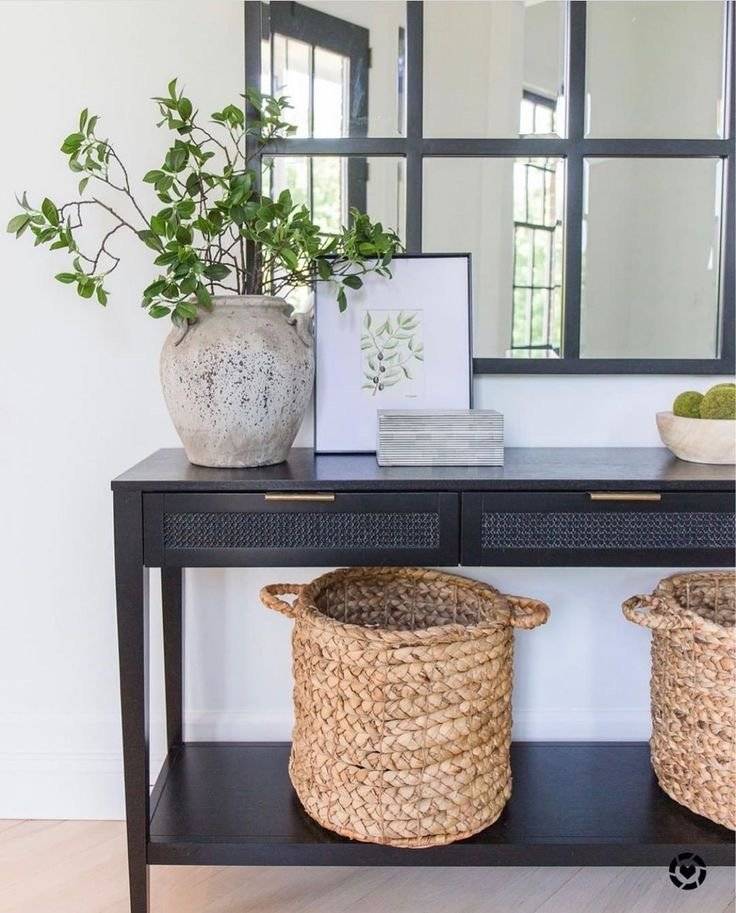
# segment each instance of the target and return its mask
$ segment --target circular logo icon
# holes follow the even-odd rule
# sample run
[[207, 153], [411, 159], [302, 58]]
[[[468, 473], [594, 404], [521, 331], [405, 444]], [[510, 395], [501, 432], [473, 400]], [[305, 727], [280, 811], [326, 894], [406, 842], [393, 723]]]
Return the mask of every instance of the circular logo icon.
[[706, 865], [702, 858], [694, 853], [686, 852], [678, 855], [671, 860], [669, 867], [670, 880], [678, 888], [684, 890], [693, 890], [702, 885], [706, 877]]

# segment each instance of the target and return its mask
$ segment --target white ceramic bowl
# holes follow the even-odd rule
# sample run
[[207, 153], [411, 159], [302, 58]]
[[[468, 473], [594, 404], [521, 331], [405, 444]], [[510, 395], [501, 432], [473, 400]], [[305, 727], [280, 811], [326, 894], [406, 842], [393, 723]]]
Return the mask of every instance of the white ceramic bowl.
[[699, 419], [676, 416], [671, 412], [659, 412], [656, 417], [658, 430], [662, 441], [677, 458], [691, 462], [717, 464], [736, 464], [736, 421], [732, 420]]

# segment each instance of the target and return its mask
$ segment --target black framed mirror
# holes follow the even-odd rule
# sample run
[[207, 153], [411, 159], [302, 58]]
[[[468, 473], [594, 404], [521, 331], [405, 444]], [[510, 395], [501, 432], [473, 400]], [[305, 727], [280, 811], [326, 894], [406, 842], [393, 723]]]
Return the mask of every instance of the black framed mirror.
[[639, 0], [476, 2], [460, 0], [349, 2], [321, 0], [257, 2], [245, 2], [246, 84], [292, 97], [298, 134], [265, 150], [267, 186], [288, 186], [328, 222], [344, 220], [352, 204], [398, 229], [409, 252], [472, 252], [474, 268], [474, 373], [721, 374], [734, 372], [736, 118], [734, 112], [734, 0]]

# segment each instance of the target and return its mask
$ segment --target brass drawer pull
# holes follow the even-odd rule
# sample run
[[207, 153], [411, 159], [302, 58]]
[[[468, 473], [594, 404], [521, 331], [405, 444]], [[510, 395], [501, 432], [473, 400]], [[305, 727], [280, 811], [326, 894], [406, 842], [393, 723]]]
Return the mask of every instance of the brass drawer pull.
[[326, 502], [334, 502], [335, 498], [335, 494], [331, 492], [307, 492], [301, 493], [286, 492], [282, 493], [266, 493], [264, 497], [266, 501], [273, 501]]
[[629, 492], [606, 491], [602, 492], [589, 492], [589, 498], [593, 501], [636, 501], [657, 502], [661, 501], [662, 495], [657, 492]]

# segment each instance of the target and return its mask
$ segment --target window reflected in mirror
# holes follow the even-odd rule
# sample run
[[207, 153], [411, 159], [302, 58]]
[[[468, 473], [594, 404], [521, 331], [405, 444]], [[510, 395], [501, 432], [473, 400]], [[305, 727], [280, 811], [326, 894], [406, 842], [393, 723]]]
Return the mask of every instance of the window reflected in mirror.
[[[402, 157], [264, 156], [262, 162], [262, 187], [265, 194], [276, 198], [283, 189], [289, 190], [295, 203], [306, 205], [326, 236], [339, 232], [341, 227], [349, 224], [350, 208], [357, 208], [368, 213], [371, 218], [396, 231], [401, 239], [405, 240], [405, 163]], [[307, 302], [308, 290], [300, 289], [287, 296], [291, 303], [301, 306]]]
[[[424, 4], [424, 134], [429, 137], [513, 137], [523, 135], [562, 135], [564, 128], [563, 91], [566, 5], [558, 0], [544, 0], [535, 3], [452, 0], [433, 0]], [[535, 111], [535, 99], [541, 110]]]
[[581, 358], [712, 358], [718, 355], [720, 210], [722, 171], [719, 159], [605, 158], [587, 160], [585, 172], [581, 322]]
[[376, 0], [372, 2], [348, 2], [344, 0], [305, 1], [300, 3], [275, 0], [262, 5], [261, 89], [266, 93], [289, 97], [293, 106], [288, 117], [298, 127], [296, 137], [335, 138], [357, 136], [398, 136], [404, 133], [406, 70], [406, 4], [397, 0]]
[[564, 162], [555, 158], [432, 158], [424, 160], [423, 230], [424, 251], [472, 253], [474, 320], [474, 354], [479, 357], [526, 358], [557, 358], [561, 357], [563, 260]]
[[723, 135], [724, 3], [719, 0], [598, 0], [587, 4], [587, 39], [586, 134], [592, 137], [615, 137], [714, 138]]

